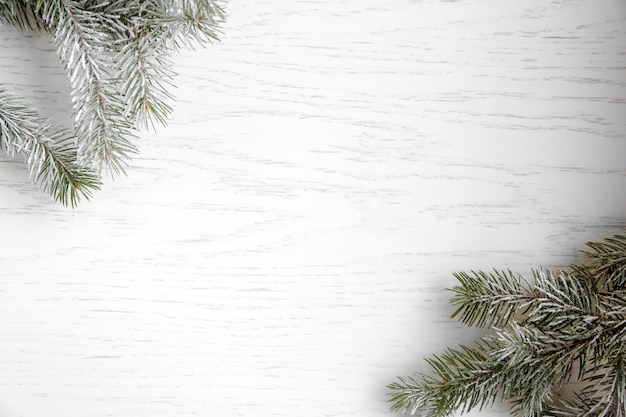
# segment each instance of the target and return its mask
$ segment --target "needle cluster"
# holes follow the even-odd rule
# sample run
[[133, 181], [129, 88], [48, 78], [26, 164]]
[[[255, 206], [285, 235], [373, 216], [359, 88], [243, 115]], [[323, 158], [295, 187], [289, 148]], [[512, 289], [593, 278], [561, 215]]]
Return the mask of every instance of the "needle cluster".
[[0, 86], [0, 146], [12, 156], [21, 154], [26, 157], [34, 180], [59, 201], [73, 206], [99, 188], [102, 168], [107, 168], [113, 175], [122, 173], [137, 150], [133, 143], [138, 129], [163, 125], [172, 111], [172, 55], [184, 47], [192, 47], [216, 41], [225, 17], [219, 0], [0, 0], [0, 20], [24, 29], [49, 32], [72, 87], [74, 130], [70, 133], [57, 128], [5, 86]]
[[[626, 236], [615, 236], [600, 242], [588, 243], [587, 263], [556, 271], [541, 268], [534, 271], [531, 280], [510, 271], [456, 273], [458, 285], [452, 288], [453, 296], [451, 300], [456, 309], [452, 316], [467, 325], [493, 329], [490, 333], [471, 346], [461, 346], [426, 359], [432, 373], [401, 377], [390, 385], [392, 410], [432, 417], [440, 417], [490, 406], [497, 400], [510, 402], [513, 416], [539, 417], [626, 417]], [[564, 388], [573, 388], [574, 395], [560, 395]]]

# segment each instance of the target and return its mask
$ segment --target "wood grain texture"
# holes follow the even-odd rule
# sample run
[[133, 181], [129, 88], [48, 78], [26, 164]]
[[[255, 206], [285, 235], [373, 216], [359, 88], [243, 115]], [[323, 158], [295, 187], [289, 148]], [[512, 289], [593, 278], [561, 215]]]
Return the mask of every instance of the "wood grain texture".
[[[447, 287], [453, 286], [452, 271], [506, 266], [524, 273], [536, 265], [565, 265], [575, 261], [585, 242], [623, 232], [626, 225], [626, 5], [620, 0], [541, 1], [265, 0], [250, 2], [231, 0], [222, 42], [206, 50], [188, 52], [177, 58], [177, 103], [168, 127], [143, 135], [127, 176], [109, 181], [93, 201], [72, 210], [58, 206], [29, 182], [23, 163], [0, 156], [0, 295], [0, 417], [348, 416], [370, 417], [389, 414], [385, 386], [397, 376], [426, 369], [422, 357], [478, 335], [450, 320]], [[1, 25], [0, 78], [62, 123], [70, 121], [69, 89], [48, 38]], [[507, 416], [504, 406], [471, 415]]]

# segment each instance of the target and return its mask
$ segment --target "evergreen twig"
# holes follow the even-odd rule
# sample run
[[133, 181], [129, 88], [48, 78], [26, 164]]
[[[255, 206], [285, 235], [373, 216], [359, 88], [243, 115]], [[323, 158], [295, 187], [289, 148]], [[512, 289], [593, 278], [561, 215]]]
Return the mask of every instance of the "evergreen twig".
[[[225, 16], [220, 0], [108, 0], [0, 0], [0, 20], [24, 29], [45, 31], [50, 33], [71, 85], [74, 114], [74, 141], [75, 159], [71, 161], [74, 167], [82, 167], [90, 172], [106, 168], [113, 174], [123, 173], [130, 159], [138, 151], [134, 144], [137, 129], [164, 125], [172, 111], [173, 87], [172, 55], [184, 47], [193, 47], [217, 40]], [[49, 175], [36, 177], [46, 190], [55, 190], [54, 183], [63, 179], [54, 177], [58, 171], [51, 171]], [[57, 153], [61, 148], [66, 156], [70, 154], [65, 150], [71, 140], [65, 136], [47, 135], [47, 143], [58, 143]], [[45, 166], [43, 153], [33, 152], [30, 157], [34, 159], [32, 166]], [[24, 120], [25, 113], [6, 114], [10, 119], [27, 124], [33, 120]], [[58, 199], [63, 202], [78, 203], [77, 199]]]
[[[498, 398], [512, 403], [512, 415], [530, 417], [626, 417], [626, 296], [623, 285], [626, 268], [626, 236], [615, 236], [602, 242], [589, 242], [589, 264], [574, 265], [567, 270], [552, 271], [543, 268], [533, 271], [533, 282], [509, 271], [455, 273], [459, 284], [453, 288], [452, 302], [456, 309], [453, 315], [466, 325], [493, 328], [492, 334], [484, 337], [472, 347], [462, 346], [426, 360], [433, 374], [415, 374], [409, 377], [402, 377], [390, 385], [392, 410], [433, 417], [449, 416], [455, 411], [465, 412], [475, 408], [481, 409], [492, 404]], [[581, 382], [584, 387], [572, 398], [564, 398], [557, 393], [571, 382]]]
[[22, 100], [0, 86], [0, 148], [5, 150], [12, 157], [21, 153], [27, 160], [31, 175], [36, 183], [41, 183], [46, 191], [50, 192], [55, 199], [66, 205], [75, 206], [81, 198], [91, 198], [92, 191], [99, 190], [100, 182], [96, 173], [92, 170], [81, 166], [76, 163], [76, 150], [73, 144], [71, 136], [61, 130], [53, 128], [48, 120], [39, 115]]

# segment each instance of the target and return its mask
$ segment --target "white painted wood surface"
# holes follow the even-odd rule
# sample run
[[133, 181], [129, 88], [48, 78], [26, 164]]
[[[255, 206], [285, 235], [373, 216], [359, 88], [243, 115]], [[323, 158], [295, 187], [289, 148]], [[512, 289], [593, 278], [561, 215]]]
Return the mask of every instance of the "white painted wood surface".
[[[30, 184], [23, 164], [0, 156], [0, 341], [0, 417], [376, 416], [389, 414], [385, 386], [397, 376], [426, 369], [421, 357], [471, 339], [477, 334], [450, 320], [447, 287], [453, 286], [452, 271], [506, 266], [526, 273], [533, 265], [565, 265], [577, 260], [584, 242], [623, 232], [626, 225], [626, 3], [620, 0], [551, 1], [327, 0], [231, 0], [222, 43], [205, 50], [185, 53], [177, 61], [177, 109], [168, 127], [141, 137], [140, 152], [125, 176], [109, 182], [93, 201], [72, 210], [59, 206]], [[70, 117], [67, 82], [47, 39], [0, 25], [0, 82], [9, 83], [63, 123]], [[508, 415], [503, 407], [473, 415]]]

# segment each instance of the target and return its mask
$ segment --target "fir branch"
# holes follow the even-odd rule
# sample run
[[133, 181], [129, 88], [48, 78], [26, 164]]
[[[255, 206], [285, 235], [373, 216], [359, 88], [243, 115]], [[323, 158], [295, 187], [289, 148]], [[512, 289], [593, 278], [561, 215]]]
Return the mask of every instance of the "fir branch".
[[173, 100], [173, 96], [170, 91], [173, 87], [171, 81], [175, 73], [171, 72], [172, 63], [168, 56], [153, 48], [149, 37], [145, 33], [139, 32], [124, 45], [116, 61], [119, 68], [119, 77], [121, 81], [121, 89], [126, 99], [126, 109], [124, 115], [131, 120], [135, 121], [138, 127], [143, 128], [151, 127], [155, 130], [157, 122], [164, 126], [173, 109], [169, 102]]
[[580, 338], [566, 347], [562, 344], [536, 330], [518, 325], [514, 325], [506, 329], [499, 330], [496, 337], [485, 337], [473, 347], [462, 346], [458, 349], [448, 349], [442, 356], [435, 355], [426, 359], [435, 377], [417, 373], [411, 378], [402, 378], [388, 386], [392, 391], [392, 410], [413, 413], [419, 410], [426, 417], [444, 417], [456, 410], [467, 412], [475, 408], [481, 409], [494, 403], [497, 398], [513, 402], [513, 414], [528, 417], [540, 416], [546, 406], [553, 398], [553, 391], [568, 382], [572, 376], [574, 365], [593, 342], [593, 338]]
[[147, 2], [140, 5], [127, 20], [128, 36], [116, 41], [120, 46], [115, 60], [118, 80], [126, 101], [126, 107], [125, 116], [136, 123], [137, 127], [144, 128], [149, 127], [156, 128], [156, 122], [165, 126], [167, 117], [172, 113], [172, 106], [168, 103], [174, 99], [170, 91], [173, 87], [172, 80], [175, 74], [171, 69], [173, 65], [170, 57], [171, 51], [167, 49], [166, 44], [157, 33], [164, 31], [155, 23], [162, 19], [164, 7], [158, 2]]
[[92, 191], [99, 190], [100, 183], [95, 172], [76, 163], [76, 150], [72, 145], [71, 137], [63, 132], [52, 128], [49, 121], [41, 116], [21, 100], [10, 94], [4, 87], [0, 86], [0, 148], [4, 149], [11, 157], [21, 154], [26, 157], [32, 178], [38, 183], [57, 200], [66, 205], [76, 206], [81, 198], [90, 199]]
[[522, 304], [529, 301], [531, 297], [528, 289], [528, 285], [523, 276], [507, 271], [494, 270], [491, 274], [481, 271], [468, 273], [462, 272], [453, 274], [460, 284], [450, 290], [455, 294], [451, 299], [451, 303], [458, 307], [451, 317], [458, 318], [463, 323], [469, 326], [488, 327], [494, 326], [499, 327], [507, 324], [514, 318], [515, 314]]
[[162, 0], [158, 1], [141, 3], [127, 20], [127, 25], [130, 29], [128, 38], [122, 38], [119, 44], [123, 45], [116, 58], [121, 88], [126, 98], [126, 115], [137, 122], [139, 127], [155, 127], [156, 123], [165, 124], [167, 116], [173, 111], [169, 103], [174, 98], [170, 92], [173, 86], [171, 81], [175, 74], [172, 70], [171, 54], [185, 46], [194, 48], [194, 44], [201, 45], [218, 39], [219, 27], [224, 21], [224, 11], [217, 1], [204, 0], [196, 1], [182, 0]]
[[532, 296], [526, 306], [526, 323], [540, 327], [545, 331], [553, 329], [558, 330], [566, 329], [578, 322], [593, 323], [600, 319], [595, 307], [597, 303], [596, 299], [597, 291], [589, 280], [582, 279], [577, 275], [561, 271], [554, 272], [543, 268], [533, 271], [534, 283], [532, 290]]
[[426, 360], [437, 378], [422, 374], [416, 374], [410, 377], [402, 377], [387, 387], [392, 390], [391, 396], [392, 411], [408, 412], [412, 414], [419, 410], [423, 415], [431, 417], [444, 417], [449, 415], [461, 405], [467, 410], [476, 407], [482, 408], [493, 403], [498, 396], [502, 384], [507, 375], [502, 372], [503, 364], [493, 358], [489, 351], [493, 349], [490, 340], [484, 339], [473, 347], [462, 346], [458, 349], [449, 349], [441, 355], [434, 355]]
[[114, 32], [121, 32], [128, 29], [121, 25], [115, 14], [84, 9], [82, 4], [72, 0], [61, 0], [54, 2], [46, 2], [42, 10], [43, 18], [50, 26], [55, 28], [54, 43], [69, 75], [69, 80], [72, 85], [79, 160], [80, 163], [97, 167], [104, 165], [111, 168], [114, 173], [123, 172], [131, 154], [136, 153], [136, 149], [130, 141], [132, 137], [131, 125], [124, 115], [123, 103], [115, 86], [110, 80], [110, 75], [105, 71], [113, 66], [108, 49], [113, 37], [102, 31], [103, 26]]
[[[485, 337], [473, 348], [448, 349], [444, 354], [426, 359], [434, 376], [416, 374], [389, 385], [393, 410], [414, 413], [418, 411], [429, 417], [447, 416], [455, 410], [466, 411], [493, 403], [498, 396], [512, 403], [513, 415], [531, 417], [626, 417], [626, 290], [619, 284], [623, 273], [622, 259], [626, 258], [626, 237], [617, 236], [602, 243], [589, 244], [595, 251], [590, 265], [575, 265], [568, 271], [540, 269], [534, 271], [532, 285], [522, 276], [507, 271], [456, 273], [459, 284], [453, 290], [452, 302], [458, 307], [452, 315], [468, 325], [495, 326], [495, 335]], [[557, 391], [574, 380], [587, 385], [575, 398], [557, 398]]]
[[513, 415], [534, 416], [541, 416], [548, 404], [553, 401], [554, 393], [573, 379], [575, 370], [578, 364], [578, 379], [588, 371], [587, 358], [591, 357], [602, 340], [602, 334], [599, 334], [599, 327], [586, 329], [587, 331], [570, 335], [564, 338], [562, 334], [545, 332], [539, 328], [513, 323], [511, 326], [497, 332], [500, 348], [494, 350], [493, 354], [503, 361], [507, 361], [507, 367], [514, 367], [516, 376], [503, 391], [503, 399], [513, 401]]
[[[582, 319], [588, 320], [598, 315], [594, 311], [596, 293], [590, 282], [562, 271], [554, 272], [544, 269], [533, 271], [534, 281], [532, 285], [521, 275], [506, 271], [493, 270], [490, 274], [482, 271], [468, 273], [462, 272], [453, 274], [460, 283], [450, 290], [455, 293], [450, 302], [457, 307], [451, 317], [456, 318], [468, 326], [489, 327], [501, 327], [508, 324], [518, 315], [528, 316], [531, 323], [538, 325], [547, 320], [546, 324], [556, 328], [564, 326], [572, 317], [578, 318], [579, 313], [583, 315]], [[555, 311], [560, 314], [557, 319], [554, 315]]]
[[159, 22], [160, 26], [165, 29], [165, 35], [169, 45], [173, 50], [177, 51], [184, 47], [188, 47], [193, 49], [196, 44], [201, 45], [205, 43], [219, 40], [220, 26], [223, 22], [225, 18], [223, 7], [216, 0], [170, 0], [167, 8], [168, 12]]
[[[217, 40], [220, 26], [226, 18], [219, 0], [53, 0], [0, 0], [0, 19], [24, 29], [37, 29], [51, 32], [56, 49], [67, 72], [72, 89], [76, 151], [79, 165], [99, 169], [106, 167], [116, 174], [123, 172], [131, 155], [137, 151], [133, 143], [135, 129], [163, 124], [172, 111], [172, 54], [184, 46], [193, 46]], [[59, 144], [67, 144], [67, 138], [55, 137]]]
[[626, 236], [614, 236], [601, 242], [590, 242], [586, 244], [593, 250], [584, 252], [592, 261], [588, 268], [597, 281], [596, 285], [604, 287], [609, 287], [609, 289], [626, 289]]

